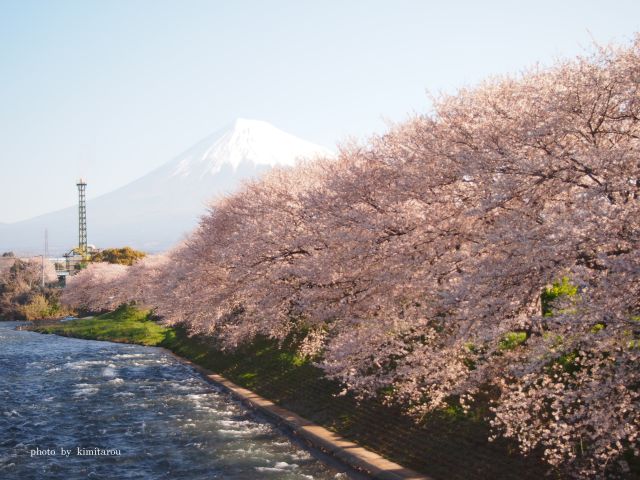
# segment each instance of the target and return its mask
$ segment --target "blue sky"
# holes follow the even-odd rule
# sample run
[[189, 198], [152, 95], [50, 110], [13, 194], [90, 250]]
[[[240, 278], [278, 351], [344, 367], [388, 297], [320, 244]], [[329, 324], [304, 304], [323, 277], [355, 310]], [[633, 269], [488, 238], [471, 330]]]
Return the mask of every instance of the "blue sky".
[[516, 73], [536, 63], [548, 65], [557, 57], [570, 57], [589, 49], [593, 41], [627, 43], [640, 28], [640, 1], [491, 1], [345, 0], [289, 1], [109, 0], [57, 1], [0, 0], [0, 222], [12, 222], [71, 205], [76, 201], [75, 180], [80, 176], [87, 177], [89, 199], [125, 184], [176, 156], [201, 138], [241, 117], [262, 119], [300, 137], [330, 147], [349, 137], [363, 138], [384, 130], [387, 121], [398, 121], [429, 110], [428, 93], [451, 92], [495, 74]]

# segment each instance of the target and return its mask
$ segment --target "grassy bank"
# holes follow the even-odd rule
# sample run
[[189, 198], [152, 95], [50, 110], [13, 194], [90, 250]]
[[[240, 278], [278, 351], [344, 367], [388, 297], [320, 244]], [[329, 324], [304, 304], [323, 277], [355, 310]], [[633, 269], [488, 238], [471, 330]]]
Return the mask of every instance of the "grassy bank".
[[42, 333], [48, 333], [78, 338], [111, 341], [122, 343], [131, 343], [149, 346], [160, 346], [165, 339], [170, 329], [159, 325], [150, 319], [148, 311], [138, 310], [132, 307], [121, 307], [113, 312], [87, 319], [81, 319], [60, 323], [39, 326], [35, 326], [31, 329]]
[[418, 425], [396, 408], [390, 407], [375, 399], [359, 402], [350, 395], [338, 395], [343, 388], [338, 384], [323, 378], [321, 370], [295, 353], [295, 344], [291, 341], [279, 345], [275, 342], [262, 338], [231, 353], [222, 352], [213, 347], [213, 339], [202, 337], [190, 337], [181, 329], [163, 327], [152, 321], [148, 313], [131, 307], [122, 307], [114, 312], [93, 318], [33, 328], [38, 331], [82, 338], [114, 341], [164, 347], [255, 392], [304, 417], [328, 428], [392, 460], [437, 479], [538, 479], [544, 476], [544, 467], [535, 459], [526, 459], [517, 454], [515, 446], [505, 441], [487, 442], [488, 428], [479, 415], [467, 416], [455, 409], [431, 416]]

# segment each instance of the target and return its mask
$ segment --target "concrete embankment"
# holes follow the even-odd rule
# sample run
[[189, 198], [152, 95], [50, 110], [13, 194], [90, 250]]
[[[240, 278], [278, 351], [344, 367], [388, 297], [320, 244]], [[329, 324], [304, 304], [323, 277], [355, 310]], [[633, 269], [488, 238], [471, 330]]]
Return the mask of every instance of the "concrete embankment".
[[283, 426], [308, 442], [314, 447], [332, 455], [354, 468], [365, 471], [375, 479], [384, 480], [433, 480], [428, 477], [408, 469], [354, 443], [333, 432], [313, 423], [290, 411], [285, 409], [247, 389], [237, 385], [227, 379], [177, 355], [168, 349], [162, 348], [168, 353], [172, 355], [180, 361], [194, 368], [208, 380], [223, 387], [241, 401], [253, 408], [265, 414], [279, 425]]

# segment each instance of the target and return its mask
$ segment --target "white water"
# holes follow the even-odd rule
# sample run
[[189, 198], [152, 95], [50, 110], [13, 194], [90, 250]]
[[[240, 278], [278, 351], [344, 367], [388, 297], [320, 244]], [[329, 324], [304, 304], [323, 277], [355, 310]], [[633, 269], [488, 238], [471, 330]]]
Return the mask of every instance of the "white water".
[[[0, 480], [50, 479], [54, 480], [97, 479], [318, 479], [349, 478], [338, 469], [327, 466], [266, 421], [252, 413], [228, 395], [205, 381], [192, 369], [159, 350], [139, 346], [80, 340], [13, 330], [14, 324], [0, 321]], [[77, 455], [77, 448], [118, 449], [121, 455], [113, 456]], [[32, 455], [35, 448], [54, 451], [53, 455]], [[61, 454], [61, 447], [73, 452], [67, 457]]]

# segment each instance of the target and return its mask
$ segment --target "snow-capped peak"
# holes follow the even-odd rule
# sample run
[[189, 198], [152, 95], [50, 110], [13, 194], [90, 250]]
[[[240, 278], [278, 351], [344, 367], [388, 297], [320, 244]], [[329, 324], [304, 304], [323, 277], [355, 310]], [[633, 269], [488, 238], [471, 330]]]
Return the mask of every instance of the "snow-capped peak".
[[235, 171], [243, 164], [247, 163], [256, 166], [294, 165], [298, 158], [332, 155], [330, 151], [325, 148], [300, 139], [279, 129], [264, 121], [245, 119], [239, 118], [229, 127], [206, 138], [177, 158], [172, 163], [171, 176], [200, 178], [216, 174], [227, 164]]

